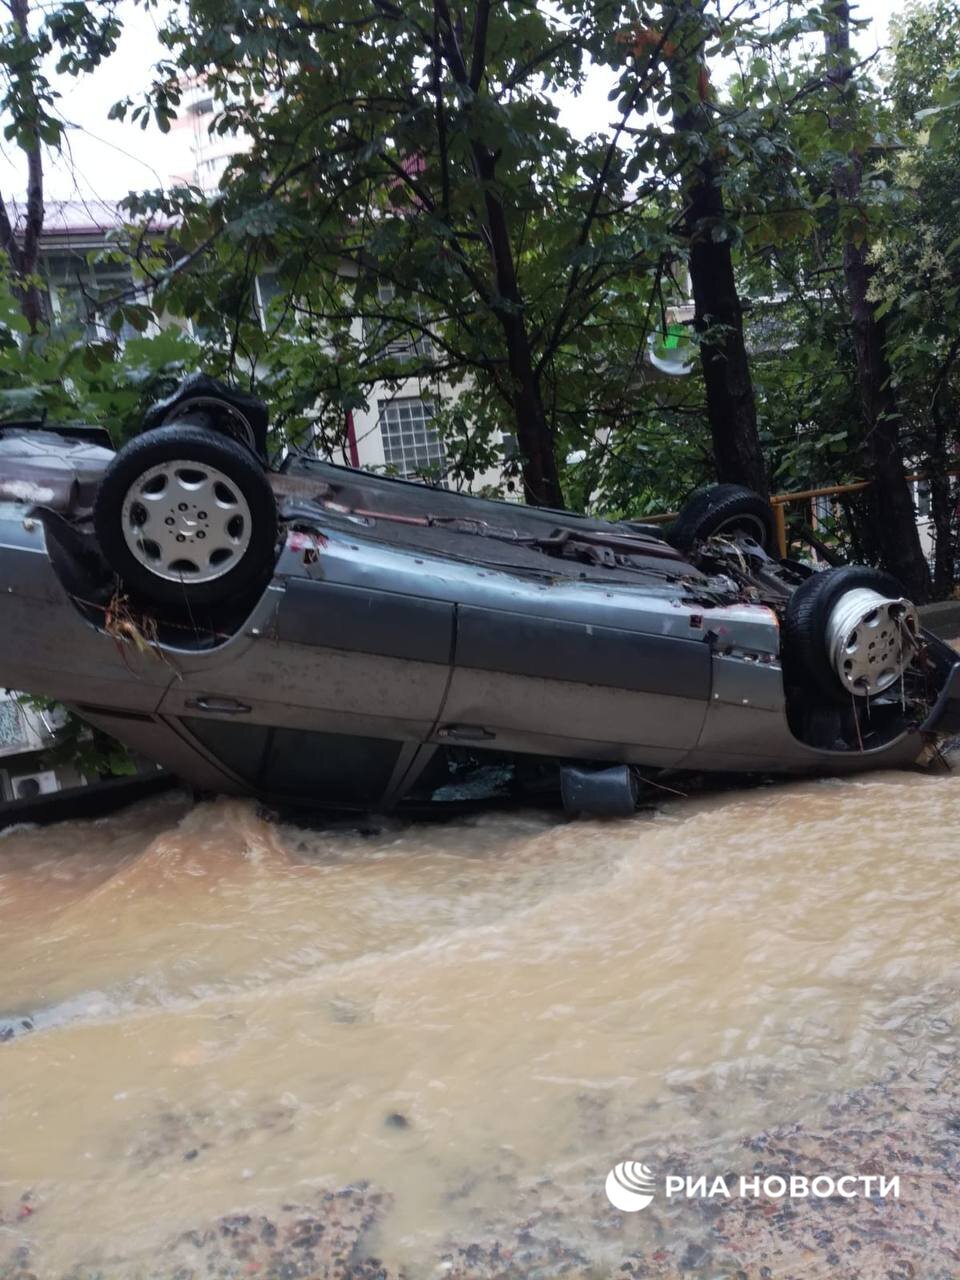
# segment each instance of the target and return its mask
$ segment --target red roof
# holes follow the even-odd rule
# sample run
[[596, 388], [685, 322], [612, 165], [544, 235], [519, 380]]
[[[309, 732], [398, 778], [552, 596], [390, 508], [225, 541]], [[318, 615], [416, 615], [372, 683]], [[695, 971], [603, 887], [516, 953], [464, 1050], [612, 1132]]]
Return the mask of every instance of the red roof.
[[[90, 200], [46, 201], [43, 230], [43, 238], [65, 238], [98, 235], [120, 229], [130, 218], [114, 203], [91, 199]], [[9, 200], [7, 208], [15, 232], [22, 233], [26, 218], [26, 205], [25, 201]], [[161, 231], [174, 226], [174, 220], [164, 216], [157, 216], [150, 220], [150, 225]]]

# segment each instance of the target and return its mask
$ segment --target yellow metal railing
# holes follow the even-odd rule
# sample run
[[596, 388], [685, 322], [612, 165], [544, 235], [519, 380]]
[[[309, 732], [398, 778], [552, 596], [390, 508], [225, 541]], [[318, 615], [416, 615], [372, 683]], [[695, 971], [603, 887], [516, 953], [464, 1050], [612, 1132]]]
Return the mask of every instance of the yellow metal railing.
[[[774, 511], [775, 523], [779, 555], [784, 558], [787, 553], [786, 506], [798, 502], [811, 502], [818, 498], [836, 496], [861, 491], [871, 486], [872, 481], [859, 481], [843, 484], [775, 494], [769, 498]], [[662, 523], [676, 518], [677, 512], [644, 515], [641, 520], [645, 523]], [[928, 479], [928, 473], [918, 472], [905, 477], [908, 483], [918, 482]], [[960, 469], [954, 469], [943, 473], [947, 475], [960, 475]]]

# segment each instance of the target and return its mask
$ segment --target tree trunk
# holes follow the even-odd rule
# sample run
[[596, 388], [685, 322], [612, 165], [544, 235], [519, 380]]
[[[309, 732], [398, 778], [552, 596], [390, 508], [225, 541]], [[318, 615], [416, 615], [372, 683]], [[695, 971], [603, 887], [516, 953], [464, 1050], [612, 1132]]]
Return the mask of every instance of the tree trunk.
[[915, 601], [926, 600], [930, 590], [930, 574], [921, 546], [912, 495], [906, 478], [899, 437], [901, 420], [890, 381], [891, 372], [885, 351], [885, 326], [876, 317], [867, 295], [872, 272], [866, 257], [866, 247], [849, 244], [844, 249], [844, 272], [850, 305], [865, 445], [872, 482], [870, 497], [882, 565], [899, 578]]
[[876, 526], [872, 511], [868, 509], [867, 496], [870, 490], [863, 490], [855, 493], [839, 495], [839, 504], [844, 513], [846, 529], [849, 537], [850, 545], [848, 560], [855, 563], [868, 564], [876, 563], [880, 558], [880, 548], [876, 541]]
[[[483, 187], [484, 231], [495, 279], [489, 303], [501, 327], [506, 345], [518, 446], [523, 458], [522, 471], [525, 500], [532, 505], [563, 507], [563, 502], [552, 432], [546, 418], [539, 379], [533, 361], [506, 213], [496, 193], [496, 156], [477, 135], [470, 145], [475, 172]], [[480, 0], [476, 11], [469, 69], [461, 45], [462, 33], [445, 0], [434, 0], [434, 9], [444, 61], [467, 103], [478, 94], [485, 70], [487, 24], [491, 0]]]
[[[4, 203], [0, 197], [0, 246], [6, 254], [10, 265], [12, 286], [20, 302], [21, 310], [28, 323], [31, 334], [36, 334], [44, 317], [43, 298], [36, 279], [39, 256], [39, 247], [44, 219], [43, 165], [39, 129], [35, 125], [31, 130], [29, 144], [26, 149], [27, 163], [27, 192], [25, 221], [19, 242]], [[29, 0], [11, 0], [10, 11], [16, 25], [19, 39], [26, 46], [30, 40], [29, 25]], [[35, 116], [39, 110], [39, 104], [34, 96], [32, 103]]]
[[485, 201], [491, 258], [496, 278], [497, 303], [493, 307], [503, 332], [507, 350], [518, 442], [523, 458], [523, 480], [526, 501], [533, 505], [561, 508], [563, 503], [552, 432], [546, 418], [539, 379], [535, 369], [523, 312], [523, 302], [518, 285], [505, 211], [491, 190], [495, 180], [495, 161], [487, 154], [478, 154], [475, 159], [479, 175], [487, 187]]
[[564, 502], [557, 466], [552, 433], [546, 418], [539, 380], [535, 372], [527, 335], [522, 319], [501, 315], [500, 319], [507, 346], [518, 444], [523, 456], [522, 472], [525, 500], [532, 505], [563, 508]]
[[697, 165], [696, 176], [688, 192], [686, 231], [690, 244], [690, 272], [695, 308], [695, 325], [700, 336], [700, 353], [717, 476], [720, 481], [744, 484], [765, 495], [768, 491], [768, 479], [757, 428], [756, 407], [743, 331], [742, 311], [735, 280], [729, 241], [714, 242], [711, 231], [723, 221], [723, 198], [711, 164]]
[[952, 479], [947, 473], [949, 466], [946, 447], [947, 426], [938, 388], [934, 395], [931, 406], [934, 423], [934, 445], [926, 465], [930, 475], [930, 505], [935, 534], [935, 552], [933, 582], [933, 594], [936, 599], [946, 599], [953, 588], [957, 545], [956, 520], [956, 501]]
[[[930, 592], [930, 575], [920, 542], [911, 492], [905, 477], [900, 441], [900, 417], [891, 382], [891, 371], [886, 354], [885, 327], [868, 296], [873, 271], [864, 237], [857, 242], [850, 238], [844, 246], [843, 269], [850, 308], [862, 421], [862, 439], [873, 484], [869, 493], [875, 536], [883, 566], [898, 577], [915, 601], [927, 600]], [[849, 129], [853, 91], [850, 64], [849, 5], [843, 0], [831, 4], [834, 26], [826, 35], [827, 73], [839, 100], [839, 110], [832, 124], [841, 135]], [[863, 158], [852, 152], [848, 159], [835, 167], [833, 182], [837, 199], [852, 207], [860, 200]]]
[[725, 211], [721, 185], [722, 163], [710, 138], [711, 122], [705, 105], [709, 96], [709, 78], [702, 51], [706, 35], [695, 0], [678, 0], [670, 8], [676, 51], [671, 59], [671, 87], [679, 106], [674, 109], [674, 124], [677, 132], [699, 134], [704, 142], [689, 163], [684, 190], [683, 232], [689, 242], [689, 267], [695, 307], [695, 325], [700, 337], [700, 352], [716, 470], [719, 481], [744, 484], [766, 495], [769, 483], [757, 428], [756, 406], [744, 338], [742, 310], [735, 279], [731, 249], [724, 222]]
[[956, 535], [954, 525], [956, 503], [950, 478], [943, 473], [932, 476], [930, 484], [931, 513], [935, 534], [935, 555], [933, 585], [933, 594], [936, 599], [948, 598], [953, 588], [956, 554]]

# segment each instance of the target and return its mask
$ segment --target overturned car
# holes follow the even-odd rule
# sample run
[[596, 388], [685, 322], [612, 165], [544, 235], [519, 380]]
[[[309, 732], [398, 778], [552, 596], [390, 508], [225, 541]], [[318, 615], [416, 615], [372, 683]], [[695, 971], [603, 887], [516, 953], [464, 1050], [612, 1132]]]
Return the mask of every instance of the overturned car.
[[0, 684], [63, 701], [89, 722], [199, 787], [319, 810], [440, 809], [485, 795], [532, 797], [559, 792], [570, 811], [629, 812], [641, 781], [675, 772], [828, 773], [910, 765], [933, 756], [939, 738], [960, 728], [960, 667], [952, 650], [923, 630], [897, 582], [873, 568], [850, 566], [821, 571], [776, 555], [772, 509], [758, 494], [723, 484], [697, 492], [668, 531], [477, 498], [290, 455], [275, 469], [267, 466], [267, 417], [262, 404], [210, 379], [196, 376], [153, 410], [141, 434], [115, 452], [97, 428], [0, 424]]

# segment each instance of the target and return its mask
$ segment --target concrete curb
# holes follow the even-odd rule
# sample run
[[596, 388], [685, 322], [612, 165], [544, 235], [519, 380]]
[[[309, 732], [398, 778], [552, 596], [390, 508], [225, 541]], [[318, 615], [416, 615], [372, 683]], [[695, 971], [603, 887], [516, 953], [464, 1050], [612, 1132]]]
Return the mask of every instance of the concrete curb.
[[27, 799], [0, 802], [0, 830], [22, 823], [44, 825], [48, 823], [79, 819], [87, 820], [107, 815], [126, 805], [157, 795], [181, 785], [178, 779], [163, 770], [147, 774], [118, 777]]
[[953, 639], [960, 636], [960, 601], [951, 600], [933, 603], [919, 607], [919, 613], [922, 626], [941, 638], [948, 639]]

